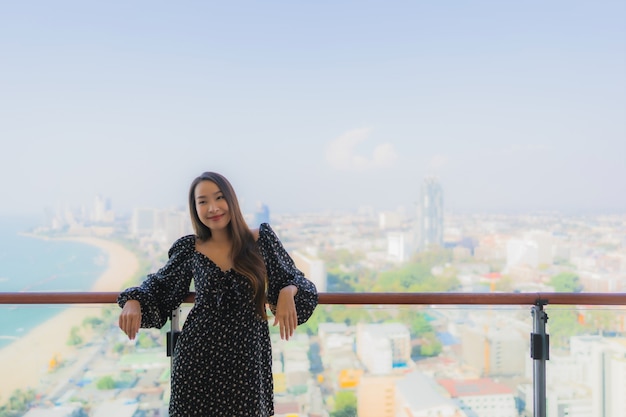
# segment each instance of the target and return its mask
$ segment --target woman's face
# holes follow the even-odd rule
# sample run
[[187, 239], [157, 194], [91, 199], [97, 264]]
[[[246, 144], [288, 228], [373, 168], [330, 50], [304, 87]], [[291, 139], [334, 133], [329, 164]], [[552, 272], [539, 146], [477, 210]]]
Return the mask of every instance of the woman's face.
[[194, 190], [195, 201], [195, 205], [200, 221], [206, 226], [213, 231], [222, 229], [229, 225], [231, 219], [228, 204], [222, 192], [214, 182], [208, 180], [204, 180], [197, 184]]

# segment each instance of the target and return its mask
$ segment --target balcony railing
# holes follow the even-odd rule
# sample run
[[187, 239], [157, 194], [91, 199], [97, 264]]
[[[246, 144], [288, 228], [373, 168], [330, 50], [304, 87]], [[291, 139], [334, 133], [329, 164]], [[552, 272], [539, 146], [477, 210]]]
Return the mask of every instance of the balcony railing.
[[[534, 293], [320, 293], [319, 298], [319, 304], [342, 305], [509, 305], [579, 305], [598, 306], [621, 305], [626, 306], [626, 293], [567, 293], [538, 292]], [[0, 292], [0, 304], [101, 304], [116, 303], [118, 293], [114, 292]], [[195, 294], [190, 292], [184, 302], [194, 302]]]
[[[400, 306], [412, 306], [419, 305], [432, 307], [443, 306], [508, 306], [527, 307], [531, 310], [529, 316], [533, 320], [528, 353], [533, 362], [533, 416], [538, 417], [546, 417], [546, 362], [549, 358], [549, 346], [547, 334], [549, 334], [548, 315], [544, 309], [548, 306], [575, 306], [587, 308], [595, 306], [626, 306], [626, 294], [618, 293], [542, 293], [320, 293], [319, 298], [320, 305]], [[103, 305], [116, 303], [117, 292], [13, 292], [11, 293], [0, 293], [0, 305], [56, 305], [60, 304], [83, 305], [90, 304]], [[189, 293], [184, 303], [194, 303], [195, 293]], [[175, 320], [170, 321], [176, 331], [178, 326], [178, 319], [174, 311]]]

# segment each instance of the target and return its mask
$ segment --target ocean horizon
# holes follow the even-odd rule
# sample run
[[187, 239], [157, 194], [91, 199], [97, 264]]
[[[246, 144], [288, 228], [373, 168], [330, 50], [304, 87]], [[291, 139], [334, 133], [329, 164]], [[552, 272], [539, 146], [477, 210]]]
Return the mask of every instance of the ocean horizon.
[[[2, 217], [0, 221], [0, 292], [89, 291], [102, 273], [106, 270], [108, 262], [108, 254], [95, 246], [79, 242], [53, 239], [42, 239], [24, 234], [41, 225], [35, 218]], [[0, 349], [7, 346], [39, 325], [67, 308], [71, 305], [0, 305]]]

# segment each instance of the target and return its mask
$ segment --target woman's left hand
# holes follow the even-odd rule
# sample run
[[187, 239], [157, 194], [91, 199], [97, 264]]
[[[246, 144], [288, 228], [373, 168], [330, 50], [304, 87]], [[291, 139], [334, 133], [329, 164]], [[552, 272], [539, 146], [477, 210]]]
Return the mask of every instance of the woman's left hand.
[[294, 297], [297, 292], [297, 286], [291, 285], [283, 288], [279, 293], [276, 309], [274, 316], [274, 321], [273, 326], [280, 325], [280, 331], [281, 339], [288, 340], [293, 334], [297, 326], [297, 314]]

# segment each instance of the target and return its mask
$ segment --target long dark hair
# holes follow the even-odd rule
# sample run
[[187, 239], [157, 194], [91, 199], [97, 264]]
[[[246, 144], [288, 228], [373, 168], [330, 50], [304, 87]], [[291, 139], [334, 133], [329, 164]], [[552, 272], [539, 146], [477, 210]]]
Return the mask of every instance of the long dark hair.
[[232, 243], [233, 270], [249, 278], [253, 291], [253, 299], [257, 312], [266, 320], [267, 316], [265, 307], [267, 274], [264, 262], [259, 252], [253, 235], [245, 221], [241, 211], [235, 191], [229, 181], [223, 175], [213, 172], [205, 172], [191, 182], [189, 193], [189, 207], [192, 224], [197, 237], [204, 242], [212, 237], [211, 230], [200, 219], [196, 209], [195, 198], [195, 188], [201, 181], [211, 181], [217, 185], [227, 202], [230, 215], [230, 221], [227, 227]]

